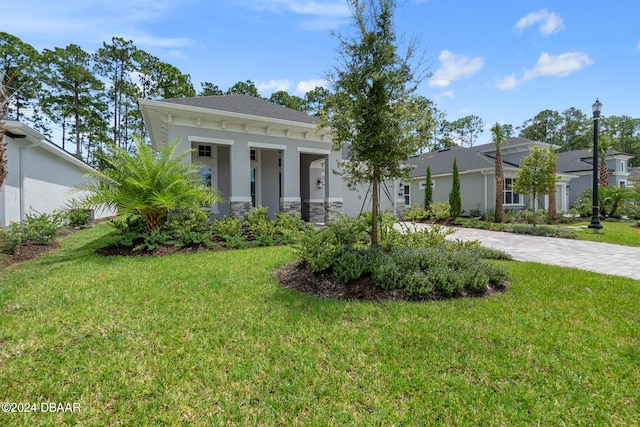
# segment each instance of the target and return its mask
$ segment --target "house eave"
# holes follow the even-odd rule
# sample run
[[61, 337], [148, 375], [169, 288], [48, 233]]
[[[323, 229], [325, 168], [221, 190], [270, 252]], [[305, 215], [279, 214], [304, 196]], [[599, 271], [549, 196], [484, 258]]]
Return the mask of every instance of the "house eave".
[[241, 127], [248, 133], [269, 134], [276, 130], [283, 132], [286, 138], [294, 134], [302, 135], [303, 139], [319, 138], [321, 142], [331, 144], [331, 138], [326, 130], [319, 130], [316, 124], [293, 121], [209, 108], [170, 103], [154, 100], [139, 99], [139, 103], [145, 123], [151, 137], [152, 143], [158, 143], [165, 144], [169, 142], [165, 127], [172, 123], [176, 124], [178, 119], [185, 120], [184, 125], [199, 127], [207, 124], [215, 129], [224, 130], [232, 124]]
[[86, 163], [59, 147], [47, 140], [45, 136], [23, 123], [18, 121], [9, 120], [5, 121], [3, 120], [4, 127], [13, 134], [19, 137], [19, 139], [28, 143], [30, 148], [38, 147], [87, 172], [93, 172], [96, 170]]

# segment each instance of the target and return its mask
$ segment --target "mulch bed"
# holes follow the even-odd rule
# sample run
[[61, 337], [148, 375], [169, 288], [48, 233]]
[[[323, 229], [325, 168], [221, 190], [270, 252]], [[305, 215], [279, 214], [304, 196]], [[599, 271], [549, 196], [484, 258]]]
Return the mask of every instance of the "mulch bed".
[[[309, 266], [301, 260], [296, 260], [284, 265], [273, 272], [274, 277], [286, 288], [293, 289], [301, 293], [322, 298], [361, 301], [383, 302], [392, 301], [418, 301], [451, 299], [451, 297], [435, 292], [420, 298], [412, 297], [402, 290], [385, 290], [375, 285], [371, 278], [367, 276], [351, 281], [346, 284], [339, 282], [331, 273], [321, 274], [314, 274]], [[153, 251], [142, 250], [134, 251], [132, 247], [118, 246], [109, 246], [97, 249], [96, 253], [103, 256], [162, 256], [174, 254], [183, 254], [196, 253], [217, 250], [232, 250], [221, 246], [212, 248], [201, 245], [197, 246], [180, 248], [172, 245], [160, 245]], [[17, 249], [15, 254], [6, 261], [5, 265], [21, 262], [37, 257], [60, 246], [55, 241], [48, 245], [23, 244]], [[502, 287], [488, 288], [483, 293], [467, 293], [458, 297], [484, 297], [505, 292], [510, 283], [505, 283]]]
[[[345, 284], [338, 281], [330, 274], [314, 274], [309, 266], [301, 260], [295, 260], [274, 271], [274, 276], [284, 287], [292, 289], [308, 295], [331, 299], [383, 302], [390, 301], [428, 301], [452, 299], [451, 297], [435, 291], [423, 297], [418, 298], [409, 296], [403, 290], [384, 290], [375, 285], [371, 278], [367, 276]], [[486, 292], [474, 293], [466, 293], [453, 298], [465, 297], [484, 297], [504, 293], [511, 283], [506, 283], [498, 287], [487, 287]]]

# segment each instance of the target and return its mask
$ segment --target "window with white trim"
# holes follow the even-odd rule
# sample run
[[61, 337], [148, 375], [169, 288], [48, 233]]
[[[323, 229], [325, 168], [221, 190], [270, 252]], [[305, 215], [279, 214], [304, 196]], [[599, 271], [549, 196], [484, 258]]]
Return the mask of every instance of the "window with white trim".
[[513, 186], [515, 179], [513, 178], [504, 178], [504, 199], [503, 201], [504, 205], [517, 205], [521, 204], [520, 195], [513, 190]]

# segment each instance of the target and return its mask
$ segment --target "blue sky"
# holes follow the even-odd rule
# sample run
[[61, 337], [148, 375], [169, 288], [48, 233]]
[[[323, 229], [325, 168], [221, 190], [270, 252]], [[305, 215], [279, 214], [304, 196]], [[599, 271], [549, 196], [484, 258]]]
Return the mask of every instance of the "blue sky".
[[[545, 108], [560, 111], [574, 106], [589, 114], [597, 96], [603, 104], [603, 115], [627, 115], [640, 118], [640, 2], [636, 0], [605, 2], [591, 0], [575, 1], [496, 0], [483, 2], [475, 0], [399, 0], [395, 18], [397, 35], [419, 38], [419, 53], [432, 77], [424, 80], [417, 92], [435, 101], [450, 121], [471, 114], [479, 115], [488, 127], [497, 121], [518, 126]], [[23, 0], [9, 2], [2, 7], [4, 18], [0, 30], [15, 35], [39, 50], [76, 43], [90, 53], [115, 36], [133, 40], [135, 45], [178, 67], [182, 72], [190, 74], [197, 91], [201, 82], [208, 81], [226, 89], [238, 81], [253, 80], [264, 97], [279, 89], [301, 95], [321, 83], [323, 77], [337, 61], [337, 41], [330, 31], [349, 32], [350, 12], [343, 0], [122, 0], [64, 1]], [[479, 142], [488, 142], [490, 132], [486, 131]]]

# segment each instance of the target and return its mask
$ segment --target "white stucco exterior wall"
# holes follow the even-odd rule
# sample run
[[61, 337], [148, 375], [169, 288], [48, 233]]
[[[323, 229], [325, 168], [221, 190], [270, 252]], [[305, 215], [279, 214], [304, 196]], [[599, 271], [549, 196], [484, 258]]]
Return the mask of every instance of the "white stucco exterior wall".
[[[69, 190], [76, 185], [90, 180], [84, 176], [91, 168], [71, 155], [45, 140], [43, 136], [23, 124], [16, 122], [8, 122], [7, 127], [15, 135], [25, 136], [13, 138], [6, 134], [8, 165], [9, 173], [0, 191], [0, 226], [6, 226], [13, 222], [18, 222], [24, 219], [28, 214], [41, 213], [51, 213], [64, 210], [66, 203], [75, 195]], [[106, 210], [98, 210], [94, 216], [97, 220], [115, 214]]]

